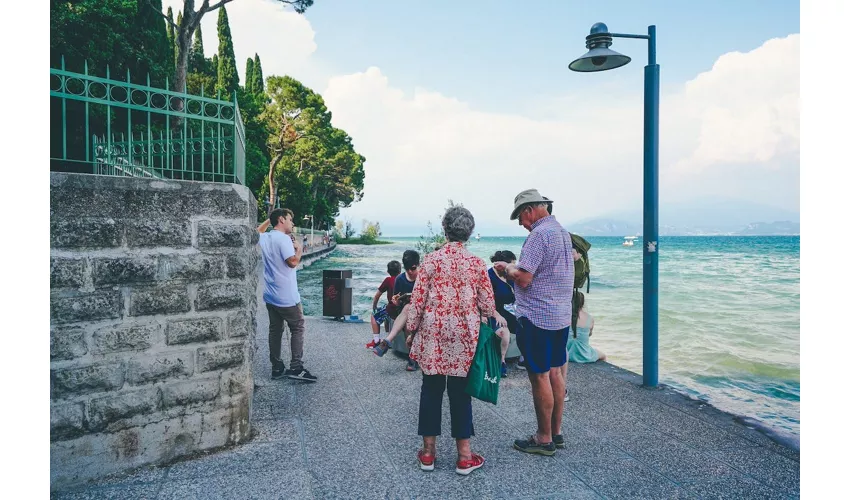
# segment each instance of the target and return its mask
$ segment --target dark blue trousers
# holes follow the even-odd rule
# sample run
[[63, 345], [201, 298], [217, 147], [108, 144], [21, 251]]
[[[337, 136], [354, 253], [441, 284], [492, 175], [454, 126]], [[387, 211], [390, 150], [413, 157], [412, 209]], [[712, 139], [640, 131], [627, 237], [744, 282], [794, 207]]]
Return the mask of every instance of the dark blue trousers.
[[442, 407], [443, 394], [448, 387], [451, 421], [451, 436], [456, 439], [467, 439], [474, 435], [474, 429], [472, 419], [472, 412], [471, 397], [465, 391], [468, 378], [442, 375], [427, 375], [423, 374], [423, 380], [421, 390], [420, 399], [418, 433], [421, 436], [437, 436], [441, 434]]

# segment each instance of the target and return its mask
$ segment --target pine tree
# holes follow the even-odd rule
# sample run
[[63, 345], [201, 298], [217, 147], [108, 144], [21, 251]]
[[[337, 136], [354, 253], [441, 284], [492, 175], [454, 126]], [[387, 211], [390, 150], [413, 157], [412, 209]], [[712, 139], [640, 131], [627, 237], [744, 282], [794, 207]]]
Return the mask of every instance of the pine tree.
[[219, 42], [218, 55], [217, 90], [221, 91], [223, 95], [230, 96], [236, 89], [239, 85], [239, 78], [235, 61], [235, 56], [229, 23], [226, 10], [224, 6], [219, 9], [218, 24], [218, 38]]
[[261, 62], [259, 56], [255, 53], [253, 68], [253, 78], [252, 91], [256, 94], [262, 94], [264, 91], [264, 81]]
[[176, 59], [176, 38], [174, 27], [173, 25], [174, 21], [172, 8], [169, 6], [167, 10], [167, 17], [166, 30], [168, 42], [169, 46], [175, 55], [175, 61]]
[[252, 94], [253, 91], [253, 75], [254, 61], [251, 57], [247, 58], [245, 76], [245, 90]]
[[195, 31], [193, 44], [189, 56], [188, 72], [193, 73], [204, 73], [206, 69], [204, 54], [203, 42], [201, 29], [201, 25], [199, 24]]

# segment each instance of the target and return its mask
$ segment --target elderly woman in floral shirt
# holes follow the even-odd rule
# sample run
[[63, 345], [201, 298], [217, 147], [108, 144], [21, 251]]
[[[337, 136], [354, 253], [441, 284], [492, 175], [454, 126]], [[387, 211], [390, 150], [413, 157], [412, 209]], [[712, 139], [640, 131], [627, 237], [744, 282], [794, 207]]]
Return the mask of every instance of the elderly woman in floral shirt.
[[423, 436], [423, 447], [417, 454], [421, 470], [434, 470], [436, 443], [436, 436], [441, 434], [442, 395], [448, 389], [451, 418], [451, 436], [456, 439], [458, 455], [455, 472], [466, 475], [484, 465], [484, 457], [470, 451], [470, 437], [474, 435], [471, 398], [465, 391], [468, 373], [476, 350], [481, 318], [495, 317], [502, 327], [507, 323], [496, 311], [493, 293], [485, 262], [468, 251], [464, 246], [473, 231], [475, 223], [472, 214], [462, 206], [451, 206], [443, 216], [443, 229], [448, 243], [424, 257], [412, 295], [406, 329], [416, 334], [407, 340], [410, 344], [410, 357], [419, 363], [423, 374], [420, 400], [418, 434]]

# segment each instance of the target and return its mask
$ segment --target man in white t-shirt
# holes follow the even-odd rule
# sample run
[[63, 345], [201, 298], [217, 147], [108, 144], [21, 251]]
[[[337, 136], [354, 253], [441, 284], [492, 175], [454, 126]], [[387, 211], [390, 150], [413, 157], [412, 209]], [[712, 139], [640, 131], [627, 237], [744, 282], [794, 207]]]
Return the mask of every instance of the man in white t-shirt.
[[[258, 227], [259, 239], [264, 265], [264, 289], [263, 298], [269, 314], [269, 340], [270, 360], [272, 364], [272, 380], [286, 376], [293, 379], [314, 382], [318, 379], [303, 367], [304, 316], [297, 284], [296, 269], [300, 262], [303, 250], [292, 234], [293, 224], [293, 212], [286, 208], [273, 210], [269, 218]], [[282, 337], [285, 322], [291, 331], [291, 362], [288, 371], [280, 358]], [[266, 233], [269, 226], [273, 229]]]

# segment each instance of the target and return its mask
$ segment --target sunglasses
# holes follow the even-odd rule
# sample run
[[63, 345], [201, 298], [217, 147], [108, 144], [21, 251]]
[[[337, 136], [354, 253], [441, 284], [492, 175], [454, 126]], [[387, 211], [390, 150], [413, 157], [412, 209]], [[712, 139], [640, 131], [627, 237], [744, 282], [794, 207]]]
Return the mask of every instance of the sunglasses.
[[413, 271], [417, 270], [418, 266], [419, 265], [414, 265], [412, 266], [407, 270], [412, 271]]

